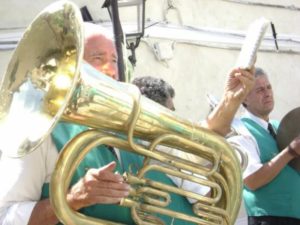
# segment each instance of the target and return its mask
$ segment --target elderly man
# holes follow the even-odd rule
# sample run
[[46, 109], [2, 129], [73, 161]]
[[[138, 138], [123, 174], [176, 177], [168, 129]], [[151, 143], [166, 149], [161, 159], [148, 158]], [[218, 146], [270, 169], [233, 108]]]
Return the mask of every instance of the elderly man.
[[[0, 223], [4, 225], [19, 224], [27, 224], [31, 225], [38, 224], [55, 224], [59, 222], [51, 206], [49, 199], [49, 181], [54, 168], [60, 150], [69, 140], [82, 131], [87, 129], [87, 127], [72, 124], [60, 123], [55, 128], [51, 136], [35, 151], [19, 159], [2, 158], [0, 164], [0, 178], [2, 184], [0, 188]], [[118, 203], [124, 197], [128, 196], [130, 187], [119, 174], [113, 172], [116, 170], [120, 173], [125, 172], [133, 163], [138, 169], [142, 162], [142, 157], [129, 153], [116, 155], [105, 146], [99, 146], [88, 153], [76, 171], [73, 178], [72, 183], [67, 195], [67, 200], [71, 208], [89, 216], [129, 224], [133, 224], [129, 209], [112, 203]], [[85, 44], [84, 59], [99, 71], [115, 79], [118, 78], [116, 51], [111, 38], [101, 27], [89, 24], [85, 26]], [[246, 71], [237, 69], [232, 71], [228, 77], [228, 82], [224, 98], [216, 112], [207, 121], [207, 127], [222, 134], [228, 132], [230, 122], [224, 121], [233, 117], [232, 113], [236, 110], [251, 85], [252, 75]], [[192, 210], [192, 206], [183, 198], [178, 197], [172, 203], [171, 208], [181, 208], [189, 214]], [[162, 174], [157, 179], [164, 180], [172, 186], [172, 181]], [[5, 171], [11, 171], [8, 177]], [[164, 222], [170, 224], [170, 218]]]
[[273, 91], [267, 75], [261, 68], [256, 68], [255, 73], [255, 82], [254, 87], [247, 96], [243, 104], [246, 109], [246, 114], [241, 118], [242, 122], [236, 129], [239, 135], [228, 138], [230, 142], [236, 145], [248, 153], [249, 159], [248, 166], [243, 174], [244, 184], [245, 184], [243, 194], [245, 204], [248, 215], [248, 221], [249, 225], [256, 225], [260, 224], [271, 225], [277, 225], [300, 224], [300, 209], [299, 205], [300, 199], [299, 195], [300, 179], [300, 175], [287, 164], [293, 159], [300, 156], [300, 137], [295, 138], [285, 149], [279, 151], [276, 141], [276, 132], [279, 122], [270, 119], [270, 114], [274, 107], [274, 100]]
[[[53, 211], [48, 198], [48, 194], [50, 176], [54, 168], [58, 156], [58, 152], [64, 145], [67, 141], [82, 131], [87, 129], [86, 127], [72, 124], [59, 123], [56, 127], [52, 134], [37, 150], [22, 158], [18, 159], [3, 159], [0, 164], [1, 168], [0, 176], [3, 182], [8, 185], [0, 187], [0, 220], [1, 224], [55, 224], [59, 222]], [[74, 179], [77, 180], [69, 191], [67, 198], [71, 207], [75, 210], [99, 203], [105, 204], [112, 203], [117, 203], [129, 193], [129, 185], [125, 183], [121, 175], [113, 173], [117, 165], [113, 154], [107, 150], [105, 151], [97, 150], [103, 154], [103, 158], [110, 159], [111, 163], [105, 166], [100, 162], [92, 159], [90, 163], [88, 156], [77, 171]], [[85, 23], [85, 40], [84, 59], [95, 68], [99, 71], [106, 74], [114, 79], [118, 79], [117, 59], [117, 55], [111, 33], [100, 26], [88, 23]], [[90, 165], [90, 168], [98, 168], [86, 171], [82, 166], [83, 164]], [[8, 177], [3, 171], [14, 171], [12, 177]], [[94, 209], [85, 209], [87, 215], [91, 210], [95, 215]], [[89, 155], [97, 157], [97, 151], [94, 151]], [[107, 147], [102, 146], [103, 150]]]

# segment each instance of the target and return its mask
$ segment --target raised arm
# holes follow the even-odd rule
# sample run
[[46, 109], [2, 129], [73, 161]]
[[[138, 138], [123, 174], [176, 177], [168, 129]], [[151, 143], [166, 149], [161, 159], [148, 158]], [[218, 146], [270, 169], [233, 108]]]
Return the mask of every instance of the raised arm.
[[221, 100], [219, 103], [209, 115], [204, 123], [204, 126], [214, 131], [223, 136], [226, 136], [231, 130], [231, 123], [238, 109], [245, 98], [254, 85], [254, 79], [253, 72], [244, 70], [238, 68], [232, 70], [229, 74], [225, 86], [225, 90]]

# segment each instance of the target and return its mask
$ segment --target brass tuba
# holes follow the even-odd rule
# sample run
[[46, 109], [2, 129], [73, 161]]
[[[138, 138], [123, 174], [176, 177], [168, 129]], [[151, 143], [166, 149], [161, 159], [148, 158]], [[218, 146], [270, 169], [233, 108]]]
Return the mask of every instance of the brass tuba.
[[[118, 82], [98, 72], [82, 60], [83, 50], [83, 29], [80, 11], [72, 2], [60, 1], [51, 5], [41, 12], [25, 32], [11, 60], [1, 85], [0, 94], [1, 103], [0, 110], [1, 125], [0, 130], [1, 137], [14, 136], [14, 143], [2, 141], [0, 148], [4, 154], [18, 157], [33, 151], [45, 138], [60, 119], [88, 126], [92, 128], [80, 134], [66, 145], [60, 155], [51, 182], [51, 201], [58, 218], [65, 224], [82, 224], [86, 225], [97, 224], [117, 224], [112, 222], [88, 217], [71, 210], [66, 201], [66, 194], [73, 174], [77, 166], [84, 157], [94, 146], [105, 144], [130, 151], [145, 157], [144, 165], [137, 174], [127, 174], [126, 180], [135, 188], [129, 196], [122, 200], [120, 204], [131, 209], [133, 219], [138, 224], [162, 224], [156, 213], [188, 221], [193, 224], [234, 224], [240, 207], [242, 185], [240, 164], [235, 152], [222, 137], [191, 122], [179, 117], [171, 111], [141, 96], [136, 87]], [[203, 185], [211, 188], [211, 196], [198, 195], [193, 192], [147, 179], [143, 176], [150, 170], [154, 170]], [[194, 215], [190, 216], [180, 212], [171, 211], [167, 207], [171, 201], [169, 192], [197, 200], [193, 205]], [[212, 164], [209, 168], [198, 163], [192, 162], [158, 150], [161, 145], [189, 153]], [[148, 163], [151, 160], [160, 161], [160, 165]], [[127, 138], [118, 138], [122, 134]]]

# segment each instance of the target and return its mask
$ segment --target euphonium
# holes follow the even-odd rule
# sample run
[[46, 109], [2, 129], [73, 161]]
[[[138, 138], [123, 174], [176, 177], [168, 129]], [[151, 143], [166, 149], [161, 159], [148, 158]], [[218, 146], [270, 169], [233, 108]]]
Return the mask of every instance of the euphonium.
[[[141, 96], [135, 87], [117, 82], [93, 69], [82, 60], [83, 50], [83, 35], [80, 11], [72, 3], [60, 1], [46, 8], [34, 21], [26, 31], [11, 60], [0, 90], [1, 106], [0, 110], [1, 126], [1, 137], [12, 135], [15, 139], [14, 143], [2, 141], [0, 148], [6, 155], [21, 156], [35, 149], [51, 131], [59, 119], [88, 126], [92, 128], [80, 134], [67, 144], [61, 153], [51, 180], [51, 202], [59, 219], [65, 224], [117, 224], [112, 222], [87, 217], [71, 210], [66, 201], [66, 194], [74, 171], [87, 152], [97, 145], [106, 144], [145, 156], [144, 165], [136, 175], [127, 174], [126, 180], [135, 188], [129, 196], [121, 201], [121, 205], [131, 208], [133, 220], [138, 224], [162, 224], [161, 220], [156, 217], [157, 213], [188, 221], [194, 224], [234, 224], [240, 206], [242, 185], [240, 164], [236, 154], [223, 138], [191, 122], [179, 117], [171, 111]], [[199, 195], [192, 192], [144, 178], [149, 170], [154, 170], [207, 186], [211, 188], [211, 197]], [[167, 206], [171, 200], [169, 192], [195, 199], [196, 202], [193, 207], [195, 215], [191, 216], [169, 210]], [[160, 145], [171, 147], [194, 155], [212, 163], [211, 169], [206, 167], [157, 150]], [[159, 161], [162, 165], [150, 164], [149, 159]], [[139, 140], [150, 142], [141, 144]], [[127, 138], [118, 138], [122, 134]], [[13, 129], [17, 124], [19, 129]]]

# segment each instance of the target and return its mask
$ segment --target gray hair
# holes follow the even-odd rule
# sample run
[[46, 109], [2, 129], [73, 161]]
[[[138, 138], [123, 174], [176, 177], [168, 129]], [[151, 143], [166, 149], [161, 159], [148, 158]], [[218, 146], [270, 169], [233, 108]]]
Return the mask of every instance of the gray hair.
[[255, 71], [254, 74], [255, 78], [263, 75], [267, 76], [267, 74], [263, 69], [259, 67], [255, 67]]
[[137, 86], [140, 90], [141, 94], [158, 103], [164, 106], [166, 106], [166, 102], [169, 97], [173, 98], [175, 95], [175, 91], [171, 85], [166, 82], [162, 79], [156, 78], [149, 76], [146, 76], [142, 77], [138, 77], [133, 80], [132, 83]]
[[[256, 78], [262, 76], [267, 76], [268, 77], [267, 73], [261, 68], [259, 67], [255, 67], [254, 76]], [[246, 102], [245, 104], [243, 101], [242, 105], [246, 108], [247, 108]]]

